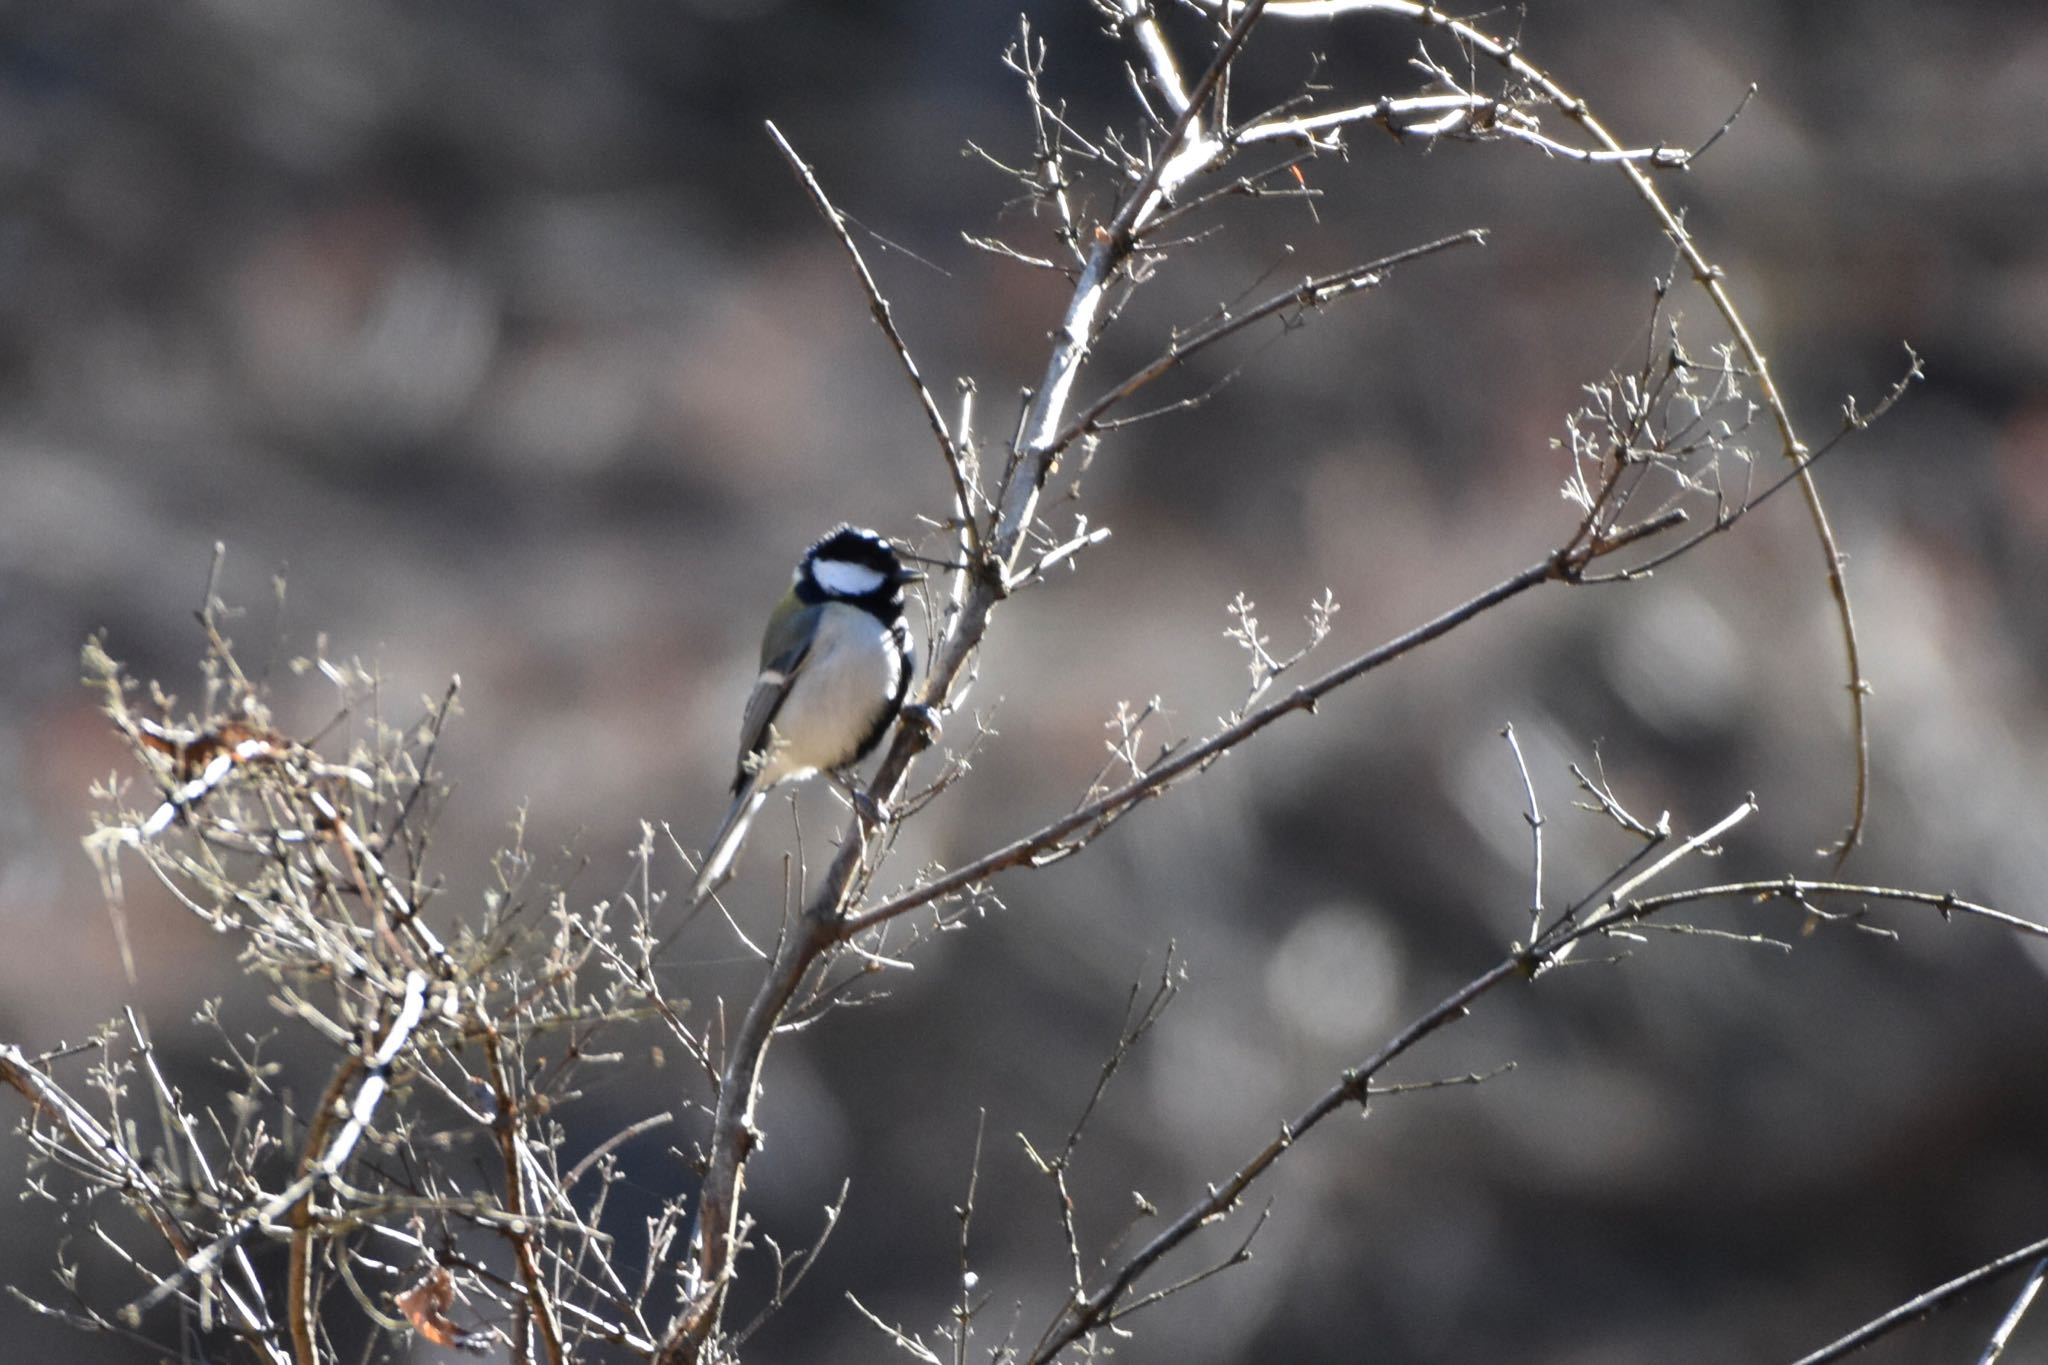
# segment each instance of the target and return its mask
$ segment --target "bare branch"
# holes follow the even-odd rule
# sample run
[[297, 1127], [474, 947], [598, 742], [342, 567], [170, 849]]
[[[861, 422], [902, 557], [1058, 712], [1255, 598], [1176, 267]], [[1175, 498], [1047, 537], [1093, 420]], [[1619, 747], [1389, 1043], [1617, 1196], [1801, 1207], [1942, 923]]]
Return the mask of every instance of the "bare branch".
[[530, 1216], [534, 1212], [532, 1205], [523, 1085], [516, 1081], [506, 1055], [505, 1041], [489, 1017], [479, 1013], [490, 1091], [496, 1106], [492, 1126], [497, 1138], [504, 1185], [505, 1210], [511, 1221], [502, 1231], [513, 1247], [523, 1291], [522, 1304], [538, 1328], [548, 1365], [563, 1365], [564, 1353], [560, 1317], [552, 1287], [543, 1273]]
[[1957, 914], [1983, 919], [2030, 937], [2048, 937], [2048, 926], [1948, 893], [1834, 881], [1815, 881], [1789, 877], [1720, 884], [1653, 896], [1641, 896], [1627, 903], [1629, 915], [1654, 914], [1672, 906], [1714, 899], [1790, 900], [1803, 906], [1813, 898], [1848, 898], [1920, 905], [1936, 910], [1946, 919]]
[[[1525, 57], [1518, 42], [1498, 39], [1430, 4], [1404, 0], [1273, 0], [1269, 12], [1277, 19], [1311, 20], [1358, 14], [1391, 16], [1447, 32], [1530, 87], [1581, 129], [1599, 151], [1620, 157], [1614, 161], [1662, 230], [1676, 246], [1696, 284], [1711, 300], [1760, 388], [1766, 406], [1778, 428], [1783, 456], [1799, 466], [1808, 454], [1762, 350], [1726, 288], [1722, 269], [1710, 262], [1677, 213], [1659, 192], [1641, 160], [1625, 157], [1625, 148], [1592, 113], [1587, 103]], [[1835, 865], [1838, 869], [1861, 841], [1868, 810], [1870, 779], [1866, 697], [1869, 689], [1846, 581], [1845, 561], [1811, 472], [1801, 468], [1798, 480], [1824, 561], [1827, 583], [1834, 599], [1844, 647], [1853, 734], [1854, 788], [1849, 821], [1835, 848]], [[1208, 11], [1228, 14], [1234, 7], [1229, 0], [1190, 0]]]
[[892, 348], [907, 379], [913, 389], [940, 449], [950, 477], [956, 483], [956, 496], [963, 507], [972, 503], [964, 482], [960, 450], [896, 323], [890, 306], [847, 227], [845, 216], [833, 205], [811, 167], [798, 154], [772, 120], [764, 124], [772, 140], [801, 181], [812, 200], [844, 248], [869, 303], [872, 316]]
[[[1130, 781], [1073, 812], [982, 857], [845, 918], [834, 929], [843, 936], [857, 934], [918, 907], [966, 889], [1003, 870], [1043, 861], [1080, 836], [1091, 836], [1173, 782], [1209, 765], [1261, 729], [1296, 711], [1313, 712], [1320, 700], [1340, 687], [1412, 651], [1530, 589], [1550, 581], [1570, 581], [1578, 570], [1575, 558], [1562, 554], [1544, 559], [1438, 617], [1259, 708], [1201, 742], [1182, 749]], [[1599, 549], [1604, 553], [1684, 522], [1683, 510], [1677, 509]]]
[[1048, 1365], [1069, 1345], [1112, 1322], [1125, 1297], [1148, 1270], [1190, 1238], [1194, 1232], [1235, 1207], [1242, 1194], [1289, 1151], [1298, 1138], [1347, 1103], [1363, 1102], [1371, 1076], [1447, 1024], [1466, 1015], [1469, 1004], [1507, 980], [1517, 979], [1525, 974], [1516, 957], [1507, 958], [1465, 985], [1411, 1025], [1358, 1068], [1347, 1073], [1294, 1120], [1281, 1125], [1279, 1134], [1227, 1179], [1214, 1185], [1135, 1253], [1124, 1260], [1101, 1286], [1069, 1305], [1029, 1358], [1026, 1365]]
[[1793, 1365], [1822, 1365], [1845, 1358], [1874, 1341], [1944, 1306], [1980, 1286], [2032, 1262], [2038, 1262], [2048, 1251], [2048, 1237], [2000, 1257], [1902, 1304], [1832, 1343], [1796, 1361]]
[[1978, 1365], [1995, 1365], [2043, 1285], [2044, 1280], [2048, 1280], [2048, 1257], [2035, 1265], [2024, 1285], [1998, 1326], [1979, 1360]]
[[1265, 319], [1291, 309], [1305, 311], [1384, 284], [1387, 272], [1398, 265], [1465, 245], [1484, 245], [1486, 229], [1471, 229], [1327, 275], [1309, 278], [1288, 291], [1276, 295], [1243, 313], [1226, 316], [1169, 347], [1163, 354], [1081, 410], [1053, 443], [1061, 449], [1095, 429], [1110, 409], [1206, 348]]
[[[1113, 284], [1134, 247], [1138, 229], [1163, 206], [1172, 189], [1210, 164], [1221, 149], [1209, 144], [1175, 152], [1250, 31], [1267, 0], [1251, 0], [1238, 15], [1168, 135], [1136, 183], [1126, 189], [1113, 218], [1097, 230], [1041, 381], [1024, 415], [1012, 462], [961, 607], [929, 668], [919, 704], [941, 713], [977, 649], [995, 605], [1009, 592], [1010, 578], [1028, 538], [1043, 485], [1063, 447], [1056, 441], [1072, 386], [1103, 324]], [[785, 935], [733, 1041], [720, 1087], [698, 1210], [688, 1304], [666, 1334], [659, 1365], [694, 1361], [717, 1329], [735, 1253], [743, 1172], [755, 1144], [751, 1119], [765, 1050], [814, 963], [846, 938], [842, 911], [863, 881], [871, 831], [858, 819], [843, 833], [838, 852], [790, 932]], [[912, 761], [930, 740], [918, 727], [903, 727], [870, 783], [886, 805], [898, 798]]]
[[1512, 724], [1508, 723], [1500, 733], [1509, 745], [1517, 766], [1528, 805], [1524, 818], [1530, 829], [1532, 838], [1532, 876], [1530, 936], [1532, 943], [1540, 931], [1543, 917], [1543, 852], [1542, 831], [1544, 823], [1527, 765]]
[[[173, 1204], [169, 1193], [141, 1162], [129, 1153], [121, 1140], [16, 1047], [0, 1043], [0, 1080], [28, 1098], [35, 1116], [52, 1115], [81, 1152], [102, 1164], [108, 1187], [138, 1197], [137, 1204], [177, 1255], [188, 1259], [196, 1254], [191, 1235], [171, 1211]], [[222, 1284], [220, 1288], [247, 1340], [254, 1342], [270, 1365], [290, 1365], [259, 1299], [248, 1298], [233, 1284]], [[104, 1322], [104, 1330], [125, 1330]], [[41, 1311], [42, 1305], [26, 1300]]]
[[180, 1289], [186, 1281], [205, 1274], [257, 1227], [272, 1223], [324, 1181], [334, 1179], [349, 1160], [388, 1088], [390, 1067], [418, 1024], [425, 1004], [426, 978], [416, 970], [407, 979], [405, 996], [377, 1048], [363, 1060], [363, 1075], [342, 1127], [305, 1173], [203, 1248], [185, 1258], [179, 1268], [122, 1312], [130, 1323]]

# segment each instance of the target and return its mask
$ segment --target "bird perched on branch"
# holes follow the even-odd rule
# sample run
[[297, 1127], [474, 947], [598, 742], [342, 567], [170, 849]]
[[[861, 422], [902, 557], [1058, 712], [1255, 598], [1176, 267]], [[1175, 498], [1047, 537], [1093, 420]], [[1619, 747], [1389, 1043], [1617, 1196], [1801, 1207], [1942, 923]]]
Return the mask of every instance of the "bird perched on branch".
[[897, 549], [873, 531], [843, 524], [810, 547], [796, 566], [792, 586], [770, 615], [762, 642], [761, 669], [744, 711], [733, 805], [706, 850], [692, 891], [698, 903], [728, 875], [750, 824], [773, 786], [823, 772], [839, 775], [873, 751], [903, 707], [913, 668], [913, 650], [906, 621], [904, 586], [925, 576], [907, 567]]

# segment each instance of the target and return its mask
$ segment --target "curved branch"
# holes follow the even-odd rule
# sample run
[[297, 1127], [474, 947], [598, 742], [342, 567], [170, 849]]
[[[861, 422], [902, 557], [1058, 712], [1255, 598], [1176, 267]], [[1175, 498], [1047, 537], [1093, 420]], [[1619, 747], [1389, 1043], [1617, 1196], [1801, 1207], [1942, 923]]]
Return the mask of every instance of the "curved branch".
[[[1723, 270], [1710, 262], [1679, 216], [1656, 187], [1641, 158], [1634, 156], [1591, 112], [1588, 103], [1524, 57], [1517, 42], [1498, 39], [1432, 5], [1405, 0], [1272, 0], [1266, 11], [1277, 19], [1327, 19], [1354, 14], [1375, 14], [1407, 19], [1451, 34], [1532, 87], [1575, 124], [1614, 161], [1674, 246], [1722, 319], [1753, 376], [1780, 435], [1782, 454], [1797, 466], [1808, 454], [1765, 356], [1726, 289]], [[1812, 474], [1802, 468], [1798, 480], [1823, 558], [1842, 633], [1851, 705], [1855, 767], [1851, 817], [1836, 846], [1834, 866], [1838, 871], [1862, 838], [1869, 802], [1870, 766], [1866, 698], [1871, 686], [1863, 673], [1859, 641], [1845, 575], [1845, 562]], [[1212, 12], [1230, 13], [1233, 0], [1194, 0]]]
[[1745, 897], [1757, 900], [1788, 900], [1802, 904], [1815, 897], [1848, 897], [1915, 904], [1934, 909], [1946, 918], [1956, 914], [1985, 919], [2031, 937], [2048, 938], [2048, 926], [1948, 893], [1831, 881], [1815, 881], [1791, 877], [1722, 884], [1633, 900], [1632, 913], [1638, 916], [1652, 914], [1675, 905], [1711, 899]]
[[[486, 1018], [480, 1018], [490, 1088], [495, 1104], [492, 1127], [497, 1141], [505, 1183], [505, 1211], [511, 1221], [503, 1231], [513, 1248], [524, 1299], [536, 1325], [548, 1365], [564, 1365], [563, 1335], [554, 1295], [544, 1275], [536, 1248], [527, 1170], [525, 1106], [505, 1058], [503, 1041], [497, 1028]], [[514, 1359], [524, 1360], [523, 1348]]]

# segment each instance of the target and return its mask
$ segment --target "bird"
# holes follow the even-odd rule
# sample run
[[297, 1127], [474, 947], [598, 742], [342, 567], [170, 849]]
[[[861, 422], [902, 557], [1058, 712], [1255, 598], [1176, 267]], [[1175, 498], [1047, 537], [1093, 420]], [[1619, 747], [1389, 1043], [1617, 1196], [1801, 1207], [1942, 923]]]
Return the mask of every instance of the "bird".
[[693, 888], [692, 903], [699, 903], [728, 876], [751, 822], [774, 786], [824, 773], [840, 778], [875, 749], [904, 707], [914, 668], [914, 649], [905, 618], [905, 586], [923, 579], [888, 540], [869, 529], [843, 523], [810, 546], [796, 565], [791, 587], [769, 616], [760, 651], [760, 671], [744, 709], [732, 806], [704, 853]]

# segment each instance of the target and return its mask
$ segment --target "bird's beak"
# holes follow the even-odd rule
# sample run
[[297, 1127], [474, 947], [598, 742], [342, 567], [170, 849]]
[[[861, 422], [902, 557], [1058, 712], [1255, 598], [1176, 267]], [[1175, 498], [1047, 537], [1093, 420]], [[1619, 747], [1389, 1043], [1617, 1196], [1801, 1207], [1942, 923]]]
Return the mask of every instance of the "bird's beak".
[[896, 579], [899, 584], [908, 584], [926, 581], [928, 576], [924, 571], [907, 567], [899, 568]]

